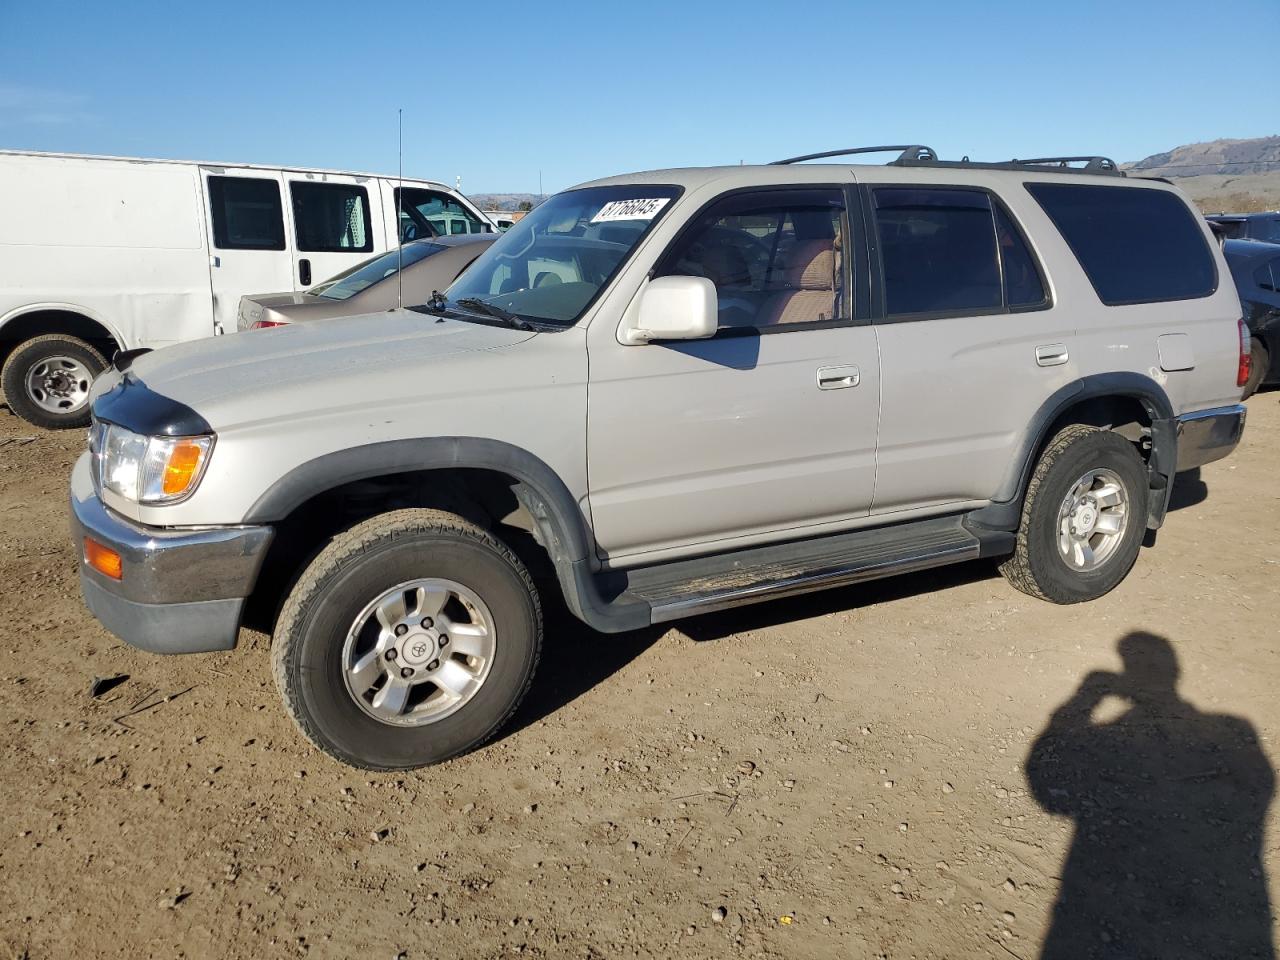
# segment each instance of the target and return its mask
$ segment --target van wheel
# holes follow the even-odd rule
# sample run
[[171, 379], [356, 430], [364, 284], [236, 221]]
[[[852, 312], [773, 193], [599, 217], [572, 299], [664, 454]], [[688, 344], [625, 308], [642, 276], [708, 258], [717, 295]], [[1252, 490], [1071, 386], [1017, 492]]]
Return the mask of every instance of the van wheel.
[[37, 337], [22, 343], [11, 353], [0, 372], [0, 386], [5, 400], [13, 412], [34, 425], [50, 430], [86, 426], [90, 420], [89, 391], [93, 381], [107, 366], [107, 360], [94, 348], [79, 338], [58, 334]]
[[1069, 425], [1059, 432], [1044, 451], [1029, 482], [1014, 554], [999, 568], [1011, 584], [1026, 594], [1064, 604], [1096, 599], [1110, 591], [1124, 579], [1137, 558], [1146, 525], [1148, 492], [1147, 468], [1132, 443], [1113, 432], [1083, 425]]
[[1250, 359], [1250, 373], [1242, 394], [1242, 399], [1246, 399], [1255, 394], [1268, 374], [1270, 366], [1270, 355], [1265, 345], [1255, 336], [1252, 341]]
[[273, 674], [288, 713], [311, 743], [347, 765], [376, 770], [407, 769], [440, 762], [484, 743], [510, 717], [529, 688], [540, 653], [542, 630], [540, 603], [529, 573], [512, 551], [488, 532], [457, 515], [439, 510], [409, 509], [387, 513], [360, 524], [331, 542], [308, 566], [282, 608], [273, 639]]

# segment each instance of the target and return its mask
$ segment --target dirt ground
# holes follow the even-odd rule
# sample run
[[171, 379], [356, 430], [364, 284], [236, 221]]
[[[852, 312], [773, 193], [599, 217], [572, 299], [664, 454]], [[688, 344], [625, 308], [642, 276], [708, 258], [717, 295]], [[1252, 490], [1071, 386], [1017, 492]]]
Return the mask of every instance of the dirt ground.
[[[1236, 456], [1180, 479], [1169, 521], [1120, 589], [1092, 605], [1059, 608], [1015, 593], [986, 562], [692, 620], [672, 628], [606, 638], [553, 613], [542, 670], [515, 723], [484, 749], [440, 767], [401, 775], [359, 774], [315, 752], [293, 731], [270, 682], [267, 637], [246, 632], [232, 653], [165, 659], [136, 652], [107, 634], [82, 608], [66, 520], [66, 480], [83, 435], [39, 433], [0, 407], [0, 763], [0, 942], [9, 957], [658, 957], [919, 958], [928, 957], [1270, 957], [1280, 852], [1271, 774], [1279, 730], [1280, 392], [1252, 398], [1246, 438]], [[91, 680], [118, 673], [129, 679], [95, 700]]]

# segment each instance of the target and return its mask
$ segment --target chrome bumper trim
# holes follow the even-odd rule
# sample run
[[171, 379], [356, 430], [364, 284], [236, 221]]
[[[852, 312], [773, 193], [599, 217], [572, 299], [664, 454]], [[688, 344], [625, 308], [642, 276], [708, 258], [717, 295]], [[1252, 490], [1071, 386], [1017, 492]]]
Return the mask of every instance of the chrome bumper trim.
[[[83, 574], [112, 594], [136, 603], [149, 604], [187, 603], [245, 597], [250, 593], [274, 532], [269, 526], [241, 526], [194, 530], [148, 527], [128, 521], [106, 508], [94, 491], [87, 453], [74, 466], [71, 487], [72, 531]], [[83, 558], [83, 537], [87, 535], [121, 555], [124, 576], [116, 581], [85, 565]]]
[[1229, 406], [1214, 408], [1181, 415], [1177, 419], [1177, 472], [1189, 470], [1226, 457], [1236, 448], [1242, 436], [1247, 412], [1244, 404], [1234, 404]]

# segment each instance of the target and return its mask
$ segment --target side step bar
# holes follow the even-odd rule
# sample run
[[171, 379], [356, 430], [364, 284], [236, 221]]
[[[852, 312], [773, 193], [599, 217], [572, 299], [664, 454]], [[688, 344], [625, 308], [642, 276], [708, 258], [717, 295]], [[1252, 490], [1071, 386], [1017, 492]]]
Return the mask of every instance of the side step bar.
[[649, 623], [659, 623], [775, 598], [840, 586], [1013, 551], [1015, 535], [1001, 531], [970, 530], [964, 526], [961, 514], [795, 542], [765, 546], [624, 571], [625, 583], [616, 584], [614, 605], [649, 607]]

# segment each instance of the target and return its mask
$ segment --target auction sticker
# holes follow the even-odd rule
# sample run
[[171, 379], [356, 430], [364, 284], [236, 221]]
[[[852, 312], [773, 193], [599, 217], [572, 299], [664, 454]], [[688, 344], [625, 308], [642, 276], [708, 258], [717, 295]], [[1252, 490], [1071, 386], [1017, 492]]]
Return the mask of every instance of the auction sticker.
[[595, 223], [629, 220], [651, 220], [663, 209], [671, 198], [648, 198], [614, 201], [605, 204], [590, 222]]

